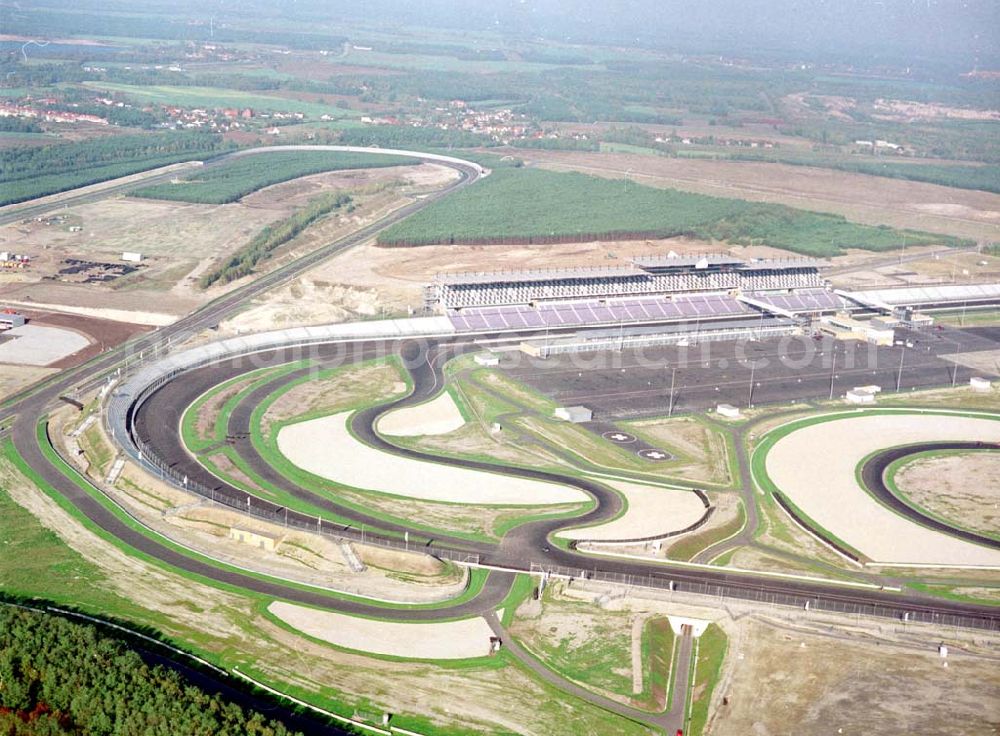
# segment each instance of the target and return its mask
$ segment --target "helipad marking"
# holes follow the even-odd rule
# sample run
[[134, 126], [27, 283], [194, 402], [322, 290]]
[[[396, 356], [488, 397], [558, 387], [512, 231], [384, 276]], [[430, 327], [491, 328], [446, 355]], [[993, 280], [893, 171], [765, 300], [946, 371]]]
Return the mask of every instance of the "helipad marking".
[[627, 444], [636, 442], [638, 440], [635, 436], [625, 432], [619, 431], [607, 431], [602, 434], [603, 438], [619, 444]]
[[637, 451], [637, 455], [647, 460], [658, 462], [666, 461], [673, 457], [670, 453], [654, 448], [649, 448]]

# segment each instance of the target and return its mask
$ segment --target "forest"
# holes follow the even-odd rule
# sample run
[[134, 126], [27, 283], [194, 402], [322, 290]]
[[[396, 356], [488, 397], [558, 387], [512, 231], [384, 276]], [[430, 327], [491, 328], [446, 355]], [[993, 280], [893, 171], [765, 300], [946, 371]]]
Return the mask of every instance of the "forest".
[[146, 135], [127, 135], [103, 137], [80, 142], [58, 144], [36, 147], [13, 147], [0, 150], [0, 205], [11, 204], [143, 171], [172, 163], [208, 158], [233, 148], [215, 134], [164, 132]]
[[846, 247], [878, 251], [929, 243], [957, 245], [965, 241], [934, 234], [855, 224], [837, 215], [800, 210], [781, 205], [715, 197], [643, 186], [626, 180], [611, 180], [579, 174], [522, 168], [502, 168], [478, 183], [434, 204], [384, 231], [378, 238], [381, 245], [412, 246], [442, 243], [526, 243], [535, 244], [610, 239], [665, 238], [681, 236], [740, 244], [769, 245], [809, 256], [838, 256]]
[[61, 617], [0, 605], [0, 734], [7, 736], [143, 736], [150, 734], [233, 736], [286, 736], [291, 733], [285, 726], [190, 684], [180, 674], [161, 665], [148, 665], [138, 653], [121, 640], [104, 635], [95, 625], [72, 622]]

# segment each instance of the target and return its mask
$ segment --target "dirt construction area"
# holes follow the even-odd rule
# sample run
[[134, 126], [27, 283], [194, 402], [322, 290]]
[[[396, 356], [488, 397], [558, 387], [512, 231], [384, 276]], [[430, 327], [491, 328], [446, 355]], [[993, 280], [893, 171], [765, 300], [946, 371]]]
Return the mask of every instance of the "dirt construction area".
[[730, 686], [721, 690], [727, 701], [718, 705], [707, 733], [713, 736], [827, 736], [831, 734], [897, 736], [932, 733], [936, 736], [978, 736], [997, 733], [1000, 728], [1000, 668], [995, 657], [972, 657], [952, 648], [947, 660], [939, 657], [934, 640], [923, 641], [923, 646], [901, 646], [872, 637], [859, 636], [830, 636], [747, 618], [739, 647], [734, 647], [728, 660]]
[[961, 527], [1000, 536], [1000, 453], [974, 452], [970, 453], [920, 457], [906, 464], [895, 474], [895, 482], [900, 493], [908, 500], [920, 507]]
[[[71, 206], [52, 216], [28, 219], [0, 227], [0, 250], [30, 256], [30, 267], [0, 273], [0, 301], [18, 305], [38, 304], [71, 311], [87, 310], [93, 316], [152, 325], [168, 324], [231, 287], [218, 286], [203, 291], [197, 281], [219, 261], [246, 245], [264, 226], [288, 217], [317, 195], [327, 191], [345, 191], [352, 195], [356, 209], [326, 218], [277, 251], [263, 268], [279, 267], [294, 253], [297, 257], [373, 221], [409, 198], [447, 183], [455, 172], [437, 167], [411, 166], [367, 170], [327, 172], [268, 187], [229, 205], [207, 205], [122, 197]], [[143, 261], [127, 264], [120, 259], [124, 251], [142, 253]]]
[[279, 431], [277, 439], [279, 450], [296, 466], [314, 474], [351, 487], [418, 499], [456, 503], [500, 505], [535, 505], [573, 503], [588, 500], [582, 491], [552, 483], [503, 476], [499, 474], [468, 470], [429, 462], [413, 461], [397, 455], [382, 452], [359, 441], [348, 431], [347, 423], [351, 412], [343, 412], [329, 416], [285, 426]]
[[557, 170], [575, 170], [592, 175], [621, 179], [627, 171], [632, 180], [645, 185], [685, 190], [710, 195], [784, 204], [792, 207], [839, 214], [859, 223], [916, 229], [979, 240], [996, 240], [1000, 235], [1000, 195], [979, 191], [957, 189], [919, 182], [890, 179], [827, 169], [769, 163], [703, 160], [620, 154], [607, 154], [532, 150], [516, 152], [529, 163]]
[[858, 482], [855, 470], [865, 458], [879, 450], [901, 445], [952, 440], [996, 442], [1000, 439], [1000, 422], [990, 415], [979, 417], [961, 416], [956, 414], [903, 412], [898, 414], [850, 414], [798, 427], [775, 442], [764, 458], [767, 476], [803, 514], [820, 527], [878, 563], [910, 564], [949, 567], [979, 566], [1000, 568], [1000, 552], [923, 527], [898, 515], [874, 499]]

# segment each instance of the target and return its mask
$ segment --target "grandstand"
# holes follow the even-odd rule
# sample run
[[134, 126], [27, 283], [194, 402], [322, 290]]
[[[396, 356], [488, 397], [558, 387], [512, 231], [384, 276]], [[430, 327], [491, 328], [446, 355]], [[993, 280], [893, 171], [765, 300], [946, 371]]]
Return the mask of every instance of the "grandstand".
[[693, 257], [657, 256], [636, 258], [626, 267], [447, 274], [439, 276], [427, 290], [427, 304], [447, 315], [458, 330], [521, 329], [743, 317], [764, 311], [787, 316], [834, 311], [844, 307], [844, 299], [827, 291], [818, 270], [826, 264], [812, 259], [762, 260], [746, 261], [725, 255], [714, 254]]
[[530, 304], [548, 300], [610, 298], [622, 296], [659, 295], [721, 291], [765, 291], [823, 287], [818, 262], [806, 259], [747, 262], [729, 258], [713, 260], [703, 257], [699, 259], [675, 258], [668, 264], [666, 259], [635, 259], [631, 267], [592, 269], [569, 269], [440, 275], [430, 289], [429, 302], [450, 310], [471, 307]]

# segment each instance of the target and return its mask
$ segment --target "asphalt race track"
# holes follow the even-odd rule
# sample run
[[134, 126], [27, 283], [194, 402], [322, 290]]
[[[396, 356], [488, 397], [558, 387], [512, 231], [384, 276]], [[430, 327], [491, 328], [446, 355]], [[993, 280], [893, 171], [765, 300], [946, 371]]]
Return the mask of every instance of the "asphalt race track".
[[[826, 584], [717, 571], [603, 558], [560, 549], [549, 543], [549, 536], [562, 528], [611, 519], [619, 507], [618, 496], [600, 484], [569, 476], [529, 469], [508, 467], [505, 474], [569, 484], [596, 498], [599, 507], [576, 519], [550, 519], [527, 523], [512, 530], [499, 545], [475, 544], [442, 536], [430, 539], [418, 531], [411, 532], [411, 550], [419, 543], [427, 552], [449, 558], [471, 551], [478, 551], [481, 564], [516, 570], [546, 569], [599, 580], [632, 581], [656, 587], [765, 601], [778, 600], [794, 605], [866, 612], [900, 618], [905, 613], [938, 621], [940, 616], [968, 616], [970, 624], [994, 628], [1000, 623], [1000, 613], [990, 607], [958, 602], [910, 597], [872, 589], [853, 590]], [[249, 495], [208, 474], [184, 449], [177, 435], [178, 420], [185, 404], [217, 384], [254, 367], [283, 362], [279, 350], [256, 357], [252, 367], [245, 363], [236, 373], [226, 362], [184, 373], [149, 396], [135, 414], [135, 432], [152, 431], [144, 438], [157, 453], [168, 451], [174, 470], [192, 477], [205, 477], [216, 491], [243, 500]], [[393, 402], [357, 412], [351, 426], [361, 440], [385, 451], [477, 470], [497, 470], [497, 465], [473, 460], [429, 456], [411, 449], [395, 447], [372, 429], [380, 416], [389, 410], [424, 401], [442, 388], [444, 359], [469, 347], [457, 339], [428, 344], [396, 344], [410, 370], [415, 388], [411, 394]], [[378, 534], [391, 535], [400, 529], [322, 498], [275, 475], [299, 499], [315, 503], [352, 522], [337, 529], [339, 535], [358, 540], [363, 523], [370, 541]], [[242, 436], [248, 432], [247, 419], [252, 408], [248, 401], [245, 409], [234, 411], [229, 430], [231, 435]], [[257, 472], [268, 464], [256, 454], [249, 442], [237, 446]], [[292, 520], [298, 520], [303, 528], [316, 528], [316, 517], [285, 510]], [[357, 345], [354, 360], [371, 355], [376, 345]], [[294, 378], [286, 375], [267, 384], [268, 393]], [[328, 347], [337, 360], [345, 360], [343, 344]], [[331, 358], [320, 345], [313, 356], [323, 364]], [[401, 610], [389, 615], [410, 620], [410, 611]], [[483, 597], [479, 611], [489, 610], [489, 602]], [[253, 505], [269, 503], [255, 497]], [[327, 605], [337, 609], [337, 601], [327, 601]]]
[[884, 504], [900, 515], [926, 527], [943, 532], [964, 540], [996, 549], [1000, 549], [1000, 541], [992, 537], [949, 525], [938, 519], [925, 514], [905, 502], [890, 490], [885, 481], [885, 471], [895, 461], [908, 456], [930, 451], [971, 450], [980, 451], [985, 450], [1000, 451], [1000, 445], [992, 445], [980, 442], [942, 442], [940, 443], [925, 443], [893, 448], [880, 453], [866, 461], [861, 470], [861, 478], [864, 485]]
[[[155, 392], [132, 412], [131, 430], [177, 471], [205, 484], [224, 502], [237, 508], [248, 502], [254, 509], [294, 526], [351, 539], [366, 539], [401, 548], [420, 549], [445, 558], [466, 559], [471, 555], [492, 569], [483, 588], [470, 598], [441, 607], [388, 608], [218, 566], [209, 560], [185, 554], [126, 524], [68, 476], [42, 452], [48, 438], [37, 437], [37, 422], [61, 396], [102, 382], [121, 364], [125, 351], [149, 350], [210, 328], [240, 308], [249, 298], [299, 275], [317, 263], [362, 241], [432, 202], [476, 181], [481, 174], [477, 165], [447, 162], [461, 174], [460, 180], [387, 216], [378, 222], [230, 292], [190, 316], [66, 372], [7, 402], [0, 412], [0, 426], [11, 425], [11, 438], [19, 455], [50, 487], [107, 534], [167, 565], [215, 581], [281, 599], [347, 613], [417, 621], [478, 615], [491, 617], [512, 586], [516, 571], [546, 571], [577, 577], [754, 601], [895, 618], [1000, 630], [1000, 612], [994, 607], [925, 596], [752, 574], [739, 574], [717, 569], [604, 558], [558, 548], [548, 542], [551, 535], [562, 528], [606, 521], [620, 510], [621, 498], [600, 483], [554, 473], [467, 460], [437, 457], [393, 446], [373, 430], [378, 417], [386, 411], [423, 401], [442, 390], [445, 360], [472, 347], [473, 334], [436, 341], [398, 342], [389, 347], [402, 355], [413, 379], [414, 392], [391, 403], [357, 412], [351, 426], [361, 440], [387, 452], [451, 465], [561, 483], [579, 488], [596, 500], [596, 507], [575, 519], [545, 519], [518, 526], [497, 545], [440, 536], [430, 538], [418, 530], [388, 523], [295, 486], [266, 466], [247, 439], [253, 403], [249, 400], [231, 416], [229, 431], [235, 445], [257, 471], [303, 501], [315, 504], [344, 522], [320, 526], [315, 517], [279, 507], [211, 476], [185, 451], [179, 436], [180, 413], [200, 394], [223, 381], [267, 364], [278, 365], [312, 356], [321, 363], [343, 359], [344, 345], [314, 346], [307, 351], [278, 349], [249, 358], [236, 358], [180, 374]], [[601, 703], [611, 710], [646, 721], [656, 719], [613, 703]], [[251, 400], [257, 400], [293, 377], [283, 376], [260, 390]], [[361, 357], [386, 347], [359, 343], [351, 347]], [[942, 383], [940, 360], [933, 368], [935, 382]], [[687, 382], [685, 396], [692, 395], [692, 381]], [[400, 535], [409, 533], [409, 542], [400, 542]], [[677, 404], [675, 408], [692, 409], [694, 405]], [[763, 391], [759, 401], [773, 400]], [[729, 383], [744, 383], [742, 374]]]

